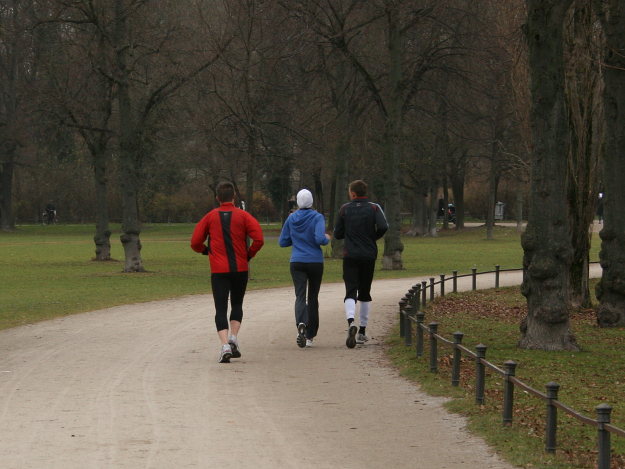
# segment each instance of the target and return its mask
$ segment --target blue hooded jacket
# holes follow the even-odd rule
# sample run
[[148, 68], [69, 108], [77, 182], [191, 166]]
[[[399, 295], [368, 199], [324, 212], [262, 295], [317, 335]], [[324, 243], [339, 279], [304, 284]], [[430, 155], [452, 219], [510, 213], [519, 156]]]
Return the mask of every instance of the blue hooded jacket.
[[328, 244], [329, 240], [325, 235], [325, 220], [322, 214], [312, 209], [298, 209], [288, 217], [282, 229], [279, 239], [279, 246], [284, 247], [293, 246], [292, 250], [290, 262], [315, 263], [323, 263], [323, 254], [320, 246]]

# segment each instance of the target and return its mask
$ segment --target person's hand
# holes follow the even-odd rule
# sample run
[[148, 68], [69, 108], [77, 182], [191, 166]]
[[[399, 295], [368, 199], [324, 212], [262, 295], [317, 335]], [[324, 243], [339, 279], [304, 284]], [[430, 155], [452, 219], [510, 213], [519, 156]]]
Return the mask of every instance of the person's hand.
[[325, 236], [328, 240], [331, 240], [332, 238], [330, 234], [326, 233]]

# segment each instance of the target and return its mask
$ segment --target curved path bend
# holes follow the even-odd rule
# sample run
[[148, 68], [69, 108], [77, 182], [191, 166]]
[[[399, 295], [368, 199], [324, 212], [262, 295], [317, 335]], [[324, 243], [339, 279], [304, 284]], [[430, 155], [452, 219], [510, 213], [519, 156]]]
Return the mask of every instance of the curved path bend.
[[[25, 326], [0, 332], [0, 467], [7, 469], [165, 468], [328, 468], [509, 468], [478, 438], [465, 431], [465, 420], [444, 410], [442, 399], [427, 396], [415, 385], [398, 376], [383, 353], [380, 339], [396, 321], [398, 301], [419, 278], [375, 281], [373, 288], [374, 307], [368, 330], [373, 337], [369, 344], [351, 349], [345, 348], [345, 324], [342, 306], [343, 284], [323, 284], [320, 295], [321, 327], [313, 349], [299, 349], [295, 343], [292, 288], [249, 291], [244, 304], [245, 316], [240, 338], [243, 357], [228, 364], [217, 364], [218, 341], [214, 330], [212, 297], [205, 295], [116, 307]], [[501, 286], [519, 284], [520, 276], [515, 273], [502, 273]], [[492, 286], [492, 279], [479, 277], [478, 288]], [[458, 288], [470, 288], [469, 279], [463, 279]]]

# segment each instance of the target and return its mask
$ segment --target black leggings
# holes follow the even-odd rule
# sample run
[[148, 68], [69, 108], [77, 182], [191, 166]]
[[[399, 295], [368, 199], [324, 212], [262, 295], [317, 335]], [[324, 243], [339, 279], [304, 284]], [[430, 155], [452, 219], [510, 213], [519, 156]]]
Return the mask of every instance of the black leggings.
[[228, 329], [229, 325], [227, 314], [229, 296], [230, 298], [231, 308], [230, 321], [242, 322], [243, 313], [242, 306], [248, 280], [248, 271], [243, 272], [219, 273], [211, 273], [211, 282], [213, 295], [215, 306], [215, 322], [217, 331]]
[[375, 267], [376, 260], [343, 258], [343, 279], [345, 284], [346, 292], [345, 299], [350, 298], [359, 301], [367, 302], [372, 300], [370, 293]]

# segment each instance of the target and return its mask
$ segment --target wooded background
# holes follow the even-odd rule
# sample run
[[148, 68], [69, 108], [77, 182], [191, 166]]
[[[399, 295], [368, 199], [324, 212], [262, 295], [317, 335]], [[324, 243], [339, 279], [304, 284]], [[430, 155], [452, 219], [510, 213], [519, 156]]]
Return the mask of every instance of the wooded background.
[[[326, 215], [330, 229], [350, 180], [361, 178], [369, 182], [372, 198], [383, 205], [391, 227], [384, 239], [383, 269], [403, 269], [401, 235], [435, 235], [439, 202], [456, 204], [456, 229], [463, 229], [466, 214], [485, 220], [488, 238], [492, 238], [496, 202], [505, 202], [507, 216], [529, 220], [523, 242], [526, 277], [523, 290], [531, 310], [523, 333], [531, 336], [536, 317], [542, 331], [526, 347], [576, 348], [567, 328], [570, 306], [588, 305], [588, 228], [595, 215], [599, 191], [605, 191], [606, 223], [602, 235], [603, 278], [597, 292], [603, 303], [601, 325], [625, 324], [625, 229], [622, 149], [625, 48], [625, 6], [618, 0], [4, 0], [0, 2], [0, 228], [11, 231], [17, 223], [40, 223], [44, 206], [53, 202], [62, 222], [95, 222], [96, 260], [110, 258], [110, 221], [121, 221], [127, 272], [142, 272], [140, 233], [142, 222], [196, 222], [214, 203], [214, 189], [220, 180], [232, 180], [247, 209], [261, 220], [283, 220], [288, 213], [288, 200], [303, 186], [313, 190], [316, 208]], [[543, 337], [547, 328], [556, 339]]]

